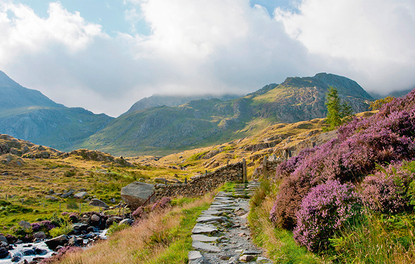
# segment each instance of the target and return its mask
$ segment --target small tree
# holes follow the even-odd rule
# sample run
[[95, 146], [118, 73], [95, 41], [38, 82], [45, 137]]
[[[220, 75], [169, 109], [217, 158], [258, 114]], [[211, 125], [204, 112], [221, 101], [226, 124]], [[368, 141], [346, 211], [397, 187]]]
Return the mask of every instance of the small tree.
[[346, 102], [341, 102], [340, 98], [339, 98], [337, 89], [331, 86], [330, 85], [329, 91], [326, 95], [326, 100], [327, 98], [326, 104], [328, 112], [326, 121], [329, 125], [329, 130], [332, 130], [339, 126], [345, 122], [345, 117], [352, 115], [353, 111], [352, 107]]
[[390, 102], [396, 98], [392, 96], [387, 96], [389, 97], [386, 97], [382, 99], [377, 100], [371, 103], [369, 107], [372, 110], [376, 110], [380, 109], [383, 105]]

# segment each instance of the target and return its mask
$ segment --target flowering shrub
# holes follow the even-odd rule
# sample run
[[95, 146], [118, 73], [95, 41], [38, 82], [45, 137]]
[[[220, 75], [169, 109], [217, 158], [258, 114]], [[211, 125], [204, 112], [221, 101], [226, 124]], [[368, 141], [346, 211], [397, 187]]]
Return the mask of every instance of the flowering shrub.
[[167, 207], [169, 204], [170, 206], [171, 198], [167, 197], [163, 197], [153, 205], [151, 209], [152, 211], [158, 208], [159, 209], [163, 209]]
[[59, 249], [57, 254], [52, 256], [52, 257], [41, 260], [42, 261], [38, 264], [43, 264], [56, 263], [61, 260], [62, 260], [65, 255], [69, 253], [72, 253], [82, 251], [82, 250], [80, 247], [66, 246], [60, 249]]
[[31, 225], [33, 232], [36, 232], [41, 230], [44, 231], [48, 231], [56, 227], [55, 225], [50, 222], [52, 221], [46, 220], [43, 221], [35, 223], [32, 223]]
[[132, 213], [132, 217], [135, 218], [141, 218], [143, 216], [144, 212], [143, 208], [142, 207], [141, 205], [140, 207], [139, 207]]
[[374, 172], [377, 164], [383, 165], [402, 160], [411, 160], [415, 158], [415, 89], [404, 98], [399, 98], [384, 105], [378, 113], [366, 119], [356, 119], [338, 129], [339, 137], [309, 151], [303, 151], [300, 157], [295, 157], [281, 164], [277, 170], [277, 178], [285, 177], [284, 181], [281, 185], [279, 194], [275, 203], [276, 208], [273, 217], [274, 222], [282, 227], [290, 229], [294, 227], [296, 222], [296, 214], [302, 200], [311, 188], [330, 180], [338, 180], [342, 182], [358, 182], [366, 175]]
[[388, 213], [398, 213], [403, 211], [408, 208], [410, 196], [407, 195], [408, 188], [413, 180], [413, 175], [404, 170], [400, 167], [396, 168], [390, 165], [388, 168], [365, 178], [361, 185], [360, 197], [361, 197], [364, 205], [375, 212]]
[[340, 229], [344, 223], [359, 213], [360, 209], [359, 200], [353, 189], [353, 185], [343, 184], [336, 180], [330, 180], [325, 183], [312, 188], [310, 192], [306, 195], [301, 204], [300, 210], [296, 213], [297, 217], [297, 225], [294, 230], [294, 239], [300, 244], [306, 246], [308, 250], [316, 252], [325, 249], [329, 246], [329, 239], [334, 235], [335, 231]]

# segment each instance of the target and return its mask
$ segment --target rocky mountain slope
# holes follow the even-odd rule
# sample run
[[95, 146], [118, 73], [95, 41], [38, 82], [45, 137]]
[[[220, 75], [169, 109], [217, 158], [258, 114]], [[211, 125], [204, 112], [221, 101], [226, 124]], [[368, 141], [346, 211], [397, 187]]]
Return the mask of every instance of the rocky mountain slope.
[[148, 108], [162, 106], [178, 106], [187, 103], [191, 101], [204, 99], [206, 100], [215, 98], [224, 101], [235, 99], [241, 97], [240, 95], [230, 94], [216, 95], [208, 94], [189, 96], [180, 96], [170, 95], [172, 96], [164, 95], [156, 95], [158, 94], [148, 97], [144, 98], [138, 101], [134, 104], [131, 107], [126, 113], [142, 110]]
[[82, 142], [86, 138], [103, 128], [112, 118], [104, 114], [96, 115], [82, 108], [68, 108], [54, 102], [38, 91], [25, 88], [20, 85], [8, 77], [5, 73], [0, 71], [0, 133], [7, 134], [22, 139], [29, 140], [35, 143], [53, 147], [62, 150], [71, 150], [73, 145], [78, 142]]
[[183, 105], [172, 107], [162, 106], [128, 113], [110, 122], [108, 126], [92, 136], [78, 147], [98, 149], [115, 154], [132, 155], [147, 153], [158, 154], [166, 154], [185, 149], [216, 144], [251, 135], [272, 124], [284, 122], [290, 123], [317, 118], [326, 117], [325, 96], [330, 86], [334, 86], [338, 89], [340, 97], [349, 102], [355, 112], [361, 112], [367, 110], [368, 106], [367, 101], [373, 99], [356, 82], [344, 77], [331, 74], [321, 73], [313, 77], [297, 78], [288, 78], [281, 84], [270, 84], [247, 96], [224, 102], [217, 99], [191, 101]]

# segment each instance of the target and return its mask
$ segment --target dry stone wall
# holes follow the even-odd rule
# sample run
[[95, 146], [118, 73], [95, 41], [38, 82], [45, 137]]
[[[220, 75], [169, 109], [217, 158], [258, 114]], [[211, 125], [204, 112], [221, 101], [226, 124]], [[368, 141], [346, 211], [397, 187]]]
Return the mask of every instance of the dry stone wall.
[[220, 168], [213, 172], [198, 176], [193, 177], [192, 180], [186, 183], [171, 184], [167, 185], [163, 184], [157, 184], [155, 187], [155, 191], [158, 200], [162, 197], [173, 197], [181, 195], [181, 196], [192, 197], [199, 196], [204, 194], [215, 189], [220, 185], [226, 182], [243, 182], [244, 169], [243, 162], [238, 162], [240, 163], [231, 164]]

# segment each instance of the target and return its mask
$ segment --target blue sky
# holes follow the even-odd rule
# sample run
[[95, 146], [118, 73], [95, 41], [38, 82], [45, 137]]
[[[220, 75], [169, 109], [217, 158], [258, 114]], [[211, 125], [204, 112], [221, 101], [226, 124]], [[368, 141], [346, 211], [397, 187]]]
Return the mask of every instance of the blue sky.
[[357, 81], [366, 90], [381, 93], [415, 87], [415, 48], [415, 2], [411, 0], [187, 0], [64, 0], [57, 1], [39, 0], [0, 0], [0, 69], [25, 87], [36, 89], [55, 101], [71, 107], [80, 106], [95, 112], [117, 116], [128, 110], [132, 104], [142, 98], [155, 94], [235, 93], [244, 94], [257, 90], [269, 83], [279, 83], [289, 76], [312, 76], [319, 72], [328, 72], [345, 76]]

